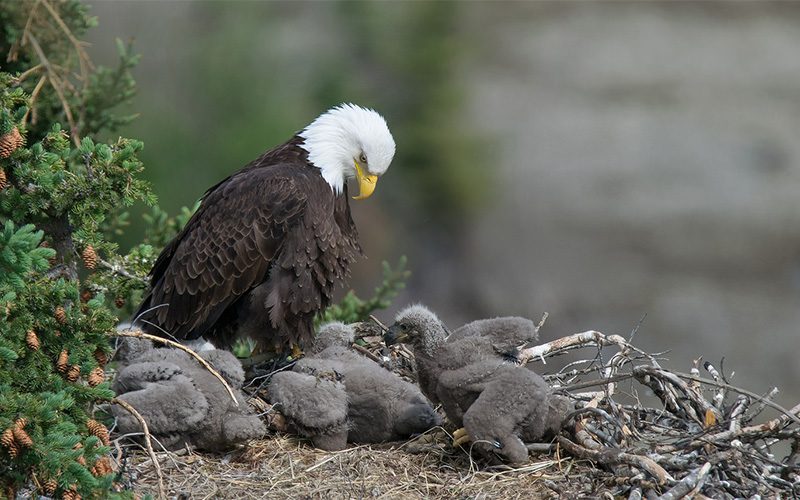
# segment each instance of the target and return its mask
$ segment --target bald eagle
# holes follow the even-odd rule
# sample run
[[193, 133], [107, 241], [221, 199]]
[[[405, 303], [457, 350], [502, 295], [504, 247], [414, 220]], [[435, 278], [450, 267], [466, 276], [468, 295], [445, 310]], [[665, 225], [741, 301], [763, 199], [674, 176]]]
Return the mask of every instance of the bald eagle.
[[373, 110], [346, 103], [325, 112], [287, 142], [268, 151], [242, 169], [210, 188], [203, 197], [200, 206], [181, 232], [162, 250], [150, 273], [151, 287], [133, 319], [145, 332], [185, 340], [204, 338], [219, 347], [230, 347], [237, 337], [257, 339], [263, 347], [280, 349], [305, 345], [313, 338], [313, 317], [330, 304], [335, 287], [344, 284], [350, 264], [362, 254], [348, 202], [347, 179], [356, 179], [360, 192], [354, 199], [365, 199], [373, 193], [378, 177], [386, 172], [395, 154], [395, 143], [384, 118]]

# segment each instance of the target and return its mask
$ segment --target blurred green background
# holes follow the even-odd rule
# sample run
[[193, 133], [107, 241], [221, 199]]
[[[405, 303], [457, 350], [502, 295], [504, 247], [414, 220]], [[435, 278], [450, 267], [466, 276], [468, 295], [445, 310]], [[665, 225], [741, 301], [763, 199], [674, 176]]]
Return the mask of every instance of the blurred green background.
[[[737, 383], [762, 392], [777, 384], [785, 390], [778, 399], [788, 404], [799, 397], [800, 362], [795, 354], [800, 347], [800, 232], [800, 85], [800, 4], [764, 2], [718, 3], [670, 2], [108, 2], [93, 2], [101, 26], [90, 33], [95, 58], [110, 65], [115, 60], [113, 38], [132, 39], [143, 60], [135, 72], [140, 88], [132, 110], [141, 115], [123, 134], [145, 140], [144, 161], [162, 206], [171, 212], [195, 202], [205, 189], [288, 137], [331, 106], [347, 100], [377, 109], [386, 117], [397, 143], [397, 157], [370, 200], [351, 203], [368, 258], [354, 269], [351, 285], [367, 296], [380, 276], [380, 262], [407, 254], [414, 278], [396, 306], [415, 301], [428, 303], [452, 326], [469, 319], [504, 314], [551, 315], [541, 337], [548, 339], [586, 329], [626, 335], [648, 314], [636, 337], [640, 346], [656, 351], [670, 349], [670, 365], [686, 370], [699, 355], [740, 371]], [[139, 238], [136, 226], [128, 234], [130, 244]]]

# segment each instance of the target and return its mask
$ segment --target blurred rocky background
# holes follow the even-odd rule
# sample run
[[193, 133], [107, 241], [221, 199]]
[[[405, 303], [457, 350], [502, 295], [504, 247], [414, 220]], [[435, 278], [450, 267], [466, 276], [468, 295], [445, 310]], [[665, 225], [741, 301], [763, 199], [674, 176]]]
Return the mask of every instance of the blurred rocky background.
[[147, 172], [163, 207], [173, 212], [196, 201], [205, 189], [292, 134], [330, 106], [346, 100], [373, 107], [385, 115], [397, 139], [398, 155], [371, 199], [352, 203], [368, 258], [355, 269], [351, 283], [360, 294], [369, 295], [380, 274], [380, 262], [407, 254], [414, 275], [397, 307], [411, 301], [427, 303], [453, 327], [466, 320], [501, 314], [550, 315], [541, 337], [546, 340], [586, 329], [629, 335], [645, 314], [635, 342], [652, 351], [670, 350], [668, 366], [687, 371], [697, 355], [738, 373], [731, 381], [759, 393], [779, 385], [778, 401], [788, 406], [800, 399], [800, 139], [800, 3], [402, 2], [97, 2], [92, 10], [101, 20], [92, 51], [98, 62], [112, 62], [114, 36], [131, 37], [143, 58], [136, 72], [140, 92], [133, 109], [142, 115], [124, 134], [144, 140]]

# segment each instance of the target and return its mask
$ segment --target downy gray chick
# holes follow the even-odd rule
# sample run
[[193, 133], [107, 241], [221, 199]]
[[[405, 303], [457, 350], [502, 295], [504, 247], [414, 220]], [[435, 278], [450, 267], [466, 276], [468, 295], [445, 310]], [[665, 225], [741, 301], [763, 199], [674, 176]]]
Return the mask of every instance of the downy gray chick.
[[[155, 349], [150, 341], [133, 338], [123, 338], [115, 358], [121, 362], [113, 386], [119, 398], [126, 401], [139, 411], [147, 422], [150, 432], [167, 448], [176, 449], [187, 445], [208, 451], [222, 451], [248, 440], [262, 436], [266, 430], [258, 417], [252, 414], [240, 389], [244, 378], [240, 362], [230, 352], [217, 350], [201, 352], [201, 356], [219, 372], [233, 388], [239, 405], [235, 405], [221, 382], [186, 353], [177, 349]], [[141, 433], [140, 423], [123, 408], [112, 405], [111, 410], [117, 420], [118, 433]]]

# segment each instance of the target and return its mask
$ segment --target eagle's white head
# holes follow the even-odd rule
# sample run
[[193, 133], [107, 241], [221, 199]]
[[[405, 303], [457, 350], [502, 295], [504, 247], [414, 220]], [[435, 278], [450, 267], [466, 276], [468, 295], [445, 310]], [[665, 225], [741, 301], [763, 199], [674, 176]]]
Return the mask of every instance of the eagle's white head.
[[369, 197], [374, 190], [378, 177], [387, 171], [395, 152], [395, 143], [384, 118], [373, 110], [364, 108], [351, 104], [342, 104], [325, 112], [298, 134], [304, 141], [300, 146], [309, 153], [309, 159], [312, 164], [321, 170], [323, 177], [337, 194], [341, 193], [347, 179], [356, 178], [359, 184], [360, 194], [353, 199], [363, 199]]

